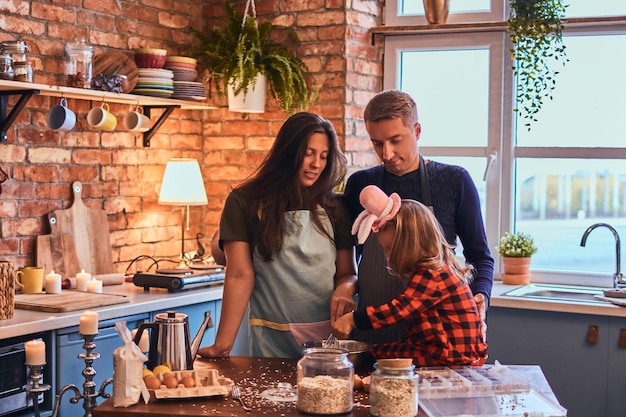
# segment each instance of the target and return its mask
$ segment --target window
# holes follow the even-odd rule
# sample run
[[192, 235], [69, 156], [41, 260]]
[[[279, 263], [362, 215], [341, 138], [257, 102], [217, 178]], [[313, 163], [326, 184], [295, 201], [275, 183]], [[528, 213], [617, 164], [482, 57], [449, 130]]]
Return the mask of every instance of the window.
[[[505, 26], [477, 30], [475, 26], [463, 32], [429, 30], [415, 35], [395, 35], [385, 37], [385, 88], [398, 88], [411, 94], [417, 102], [422, 132], [419, 150], [427, 157], [468, 167], [480, 193], [488, 237], [493, 255], [500, 236], [507, 231], [523, 231], [533, 235], [539, 250], [532, 258], [533, 280], [608, 286], [616, 269], [615, 240], [609, 229], [601, 228], [591, 233], [584, 248], [579, 245], [585, 229], [595, 223], [607, 223], [615, 227], [626, 242], [626, 135], [621, 125], [626, 117], [626, 53], [626, 19], [597, 19], [602, 16], [626, 16], [626, 2], [615, 0], [600, 2], [571, 0], [567, 17], [587, 17], [588, 23], [566, 25], [564, 41], [569, 62], [559, 71], [552, 101], [545, 102], [530, 130], [515, 119], [513, 77], [508, 49], [510, 45]], [[458, 21], [471, 22], [479, 7], [487, 9], [487, 15], [509, 3], [504, 0], [475, 0], [462, 5], [466, 10], [450, 12]], [[406, 2], [403, 19], [412, 19], [417, 25], [423, 14], [421, 2]], [[486, 174], [487, 163], [491, 158], [493, 162]]]

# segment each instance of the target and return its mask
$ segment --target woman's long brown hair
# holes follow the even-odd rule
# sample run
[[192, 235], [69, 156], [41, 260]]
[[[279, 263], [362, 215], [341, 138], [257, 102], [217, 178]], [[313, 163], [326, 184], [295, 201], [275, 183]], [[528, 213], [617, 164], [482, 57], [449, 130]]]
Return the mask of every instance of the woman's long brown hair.
[[[259, 229], [254, 244], [266, 261], [272, 260], [272, 254], [282, 249], [284, 226], [284, 213], [289, 210], [308, 209], [311, 213], [312, 219], [317, 229], [334, 239], [324, 229], [317, 213], [317, 207], [331, 208], [337, 205], [337, 199], [333, 192], [345, 177], [347, 161], [339, 147], [336, 132], [330, 121], [312, 113], [300, 112], [288, 118], [279, 131], [272, 147], [264, 160], [253, 176], [238, 187], [244, 189], [252, 204], [248, 208], [248, 218], [259, 217]], [[307, 150], [309, 137], [314, 133], [322, 133], [328, 137], [328, 149], [327, 164], [317, 181], [311, 187], [306, 187], [301, 184], [298, 173]]]

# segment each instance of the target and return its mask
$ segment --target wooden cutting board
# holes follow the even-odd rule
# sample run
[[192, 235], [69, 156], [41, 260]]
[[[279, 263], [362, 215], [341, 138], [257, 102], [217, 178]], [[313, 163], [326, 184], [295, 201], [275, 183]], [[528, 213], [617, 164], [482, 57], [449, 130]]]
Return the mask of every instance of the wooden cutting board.
[[64, 233], [59, 233], [57, 230], [56, 218], [53, 213], [49, 213], [49, 222], [51, 229], [51, 234], [37, 236], [36, 249], [37, 265], [43, 267], [46, 274], [52, 270], [64, 277], [75, 276], [81, 269], [73, 238], [70, 234]]
[[14, 299], [15, 301], [15, 308], [29, 310], [55, 313], [73, 311], [84, 309], [96, 308], [104, 306], [124, 303], [128, 303], [129, 299], [127, 296], [101, 293], [93, 293], [81, 292], [70, 290], [64, 290], [59, 294], [16, 294]]
[[82, 184], [77, 181], [72, 183], [74, 199], [72, 206], [68, 209], [54, 211], [50, 218], [56, 220], [56, 234], [69, 234], [73, 240], [79, 266], [75, 272], [65, 270], [66, 277], [73, 276], [82, 269], [94, 275], [113, 273], [112, 250], [110, 240], [108, 221], [107, 215], [103, 210], [88, 208], [82, 200]]
[[128, 84], [128, 91], [124, 91], [124, 93], [130, 93], [135, 87], [139, 77], [138, 69], [133, 59], [121, 51], [110, 51], [94, 56], [93, 69], [93, 74], [95, 75], [103, 73], [109, 76], [113, 75], [114, 73], [127, 76]]

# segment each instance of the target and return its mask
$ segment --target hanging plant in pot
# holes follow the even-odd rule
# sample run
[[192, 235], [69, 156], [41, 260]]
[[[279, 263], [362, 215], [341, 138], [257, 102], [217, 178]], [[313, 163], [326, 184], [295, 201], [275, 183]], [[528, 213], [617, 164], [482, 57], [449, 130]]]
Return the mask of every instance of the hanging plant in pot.
[[[216, 26], [205, 33], [190, 27], [188, 29], [198, 41], [196, 45], [189, 47], [186, 52], [197, 59], [200, 70], [206, 73], [210, 97], [214, 89], [218, 96], [229, 95], [229, 107], [231, 111], [252, 112], [264, 112], [265, 98], [254, 99], [249, 96], [250, 91], [266, 93], [268, 83], [271, 95], [279, 101], [284, 111], [289, 114], [296, 109], [303, 109], [315, 101], [315, 93], [307, 81], [308, 68], [287, 46], [273, 40], [270, 35], [276, 30], [285, 30], [295, 46], [299, 41], [296, 33], [290, 28], [275, 26], [269, 21], [257, 22], [254, 0], [248, 0], [244, 14], [238, 13], [229, 0], [225, 0], [226, 17], [223, 27]], [[235, 96], [241, 93], [248, 95], [244, 98], [240, 99], [239, 103], [244, 105], [257, 104], [255, 108], [248, 109], [237, 107]]]
[[529, 271], [531, 256], [538, 251], [534, 243], [534, 239], [528, 234], [522, 232], [518, 232], [513, 234], [507, 232], [500, 240], [499, 244], [495, 249], [502, 258], [504, 270], [502, 274], [502, 282], [505, 284], [513, 284], [517, 285], [528, 284], [530, 281], [531, 275]]
[[559, 72], [554, 67], [554, 63], [564, 66], [567, 61], [565, 49], [562, 38], [564, 26], [563, 20], [567, 6], [563, 4], [562, 0], [509, 0], [510, 16], [507, 22], [508, 26], [508, 34], [513, 46], [509, 49], [513, 62], [513, 73], [517, 80], [515, 111], [526, 120], [525, 126], [530, 130], [531, 123], [537, 121], [536, 115], [542, 107], [545, 99], [552, 99], [552, 93], [556, 86], [556, 76]]

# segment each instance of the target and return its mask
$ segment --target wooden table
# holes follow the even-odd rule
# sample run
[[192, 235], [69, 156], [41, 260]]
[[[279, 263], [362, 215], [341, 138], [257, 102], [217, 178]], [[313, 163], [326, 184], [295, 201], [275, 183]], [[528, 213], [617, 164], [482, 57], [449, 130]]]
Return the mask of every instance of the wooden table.
[[[126, 408], [113, 408], [113, 400], [109, 399], [94, 408], [93, 417], [158, 417], [181, 416], [195, 417], [218, 416], [224, 417], [263, 416], [275, 417], [290, 416], [307, 416], [297, 410], [294, 402], [276, 402], [262, 398], [261, 393], [268, 388], [275, 387], [278, 382], [288, 382], [295, 386], [297, 381], [296, 368], [297, 359], [262, 358], [254, 357], [232, 357], [225, 359], [195, 360], [195, 368], [199, 369], [208, 367], [218, 369], [221, 374], [232, 379], [241, 389], [243, 399], [252, 410], [251, 412], [244, 411], [240, 404], [229, 397], [177, 400], [167, 400], [153, 401], [148, 404], [141, 402]], [[514, 369], [531, 380], [532, 386], [555, 398], [539, 366], [515, 366]], [[341, 415], [348, 417], [370, 417], [368, 392], [355, 391], [353, 409], [351, 413]], [[420, 409], [418, 417], [427, 417], [426, 413]]]

